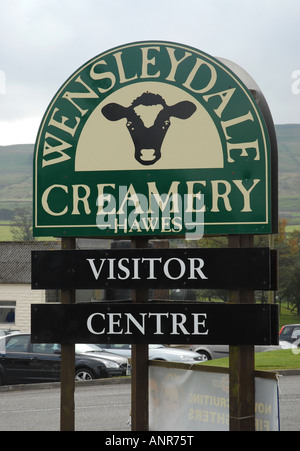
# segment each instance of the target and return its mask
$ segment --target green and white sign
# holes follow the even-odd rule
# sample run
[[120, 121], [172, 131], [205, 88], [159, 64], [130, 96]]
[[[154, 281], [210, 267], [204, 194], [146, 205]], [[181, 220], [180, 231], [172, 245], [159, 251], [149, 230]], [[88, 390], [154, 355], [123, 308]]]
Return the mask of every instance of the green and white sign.
[[198, 50], [179, 44], [153, 41], [127, 44], [101, 54], [82, 66], [67, 80], [54, 97], [43, 118], [36, 142], [34, 164], [34, 235], [39, 236], [131, 236], [144, 235], [155, 236], [248, 233], [271, 233], [271, 194], [270, 143], [264, 119], [251, 93], [233, 72], [218, 60]]

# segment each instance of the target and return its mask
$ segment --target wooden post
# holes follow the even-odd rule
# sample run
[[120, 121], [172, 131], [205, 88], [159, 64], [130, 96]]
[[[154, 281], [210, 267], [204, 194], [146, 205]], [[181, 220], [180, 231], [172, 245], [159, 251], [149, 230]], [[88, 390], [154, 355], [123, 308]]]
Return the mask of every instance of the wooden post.
[[[230, 431], [255, 431], [255, 376], [254, 345], [245, 346], [230, 346], [229, 351], [229, 379], [230, 395]], [[236, 290], [230, 292], [230, 303], [255, 303], [254, 294], [254, 290]], [[229, 247], [253, 247], [254, 239], [253, 235], [233, 235], [229, 237]]]
[[[132, 368], [132, 374], [131, 401], [132, 431], [148, 431], [148, 344], [137, 344], [132, 346], [131, 360]], [[132, 299], [134, 303], [148, 302], [148, 289], [143, 289], [141, 290], [132, 290]], [[148, 237], [136, 237], [131, 239], [131, 248], [148, 248]]]
[[[75, 403], [74, 399], [75, 393], [75, 344], [61, 344], [61, 392], [60, 415], [60, 427], [61, 431], [75, 431]], [[61, 304], [71, 304], [75, 303], [75, 290], [61, 290]], [[62, 250], [71, 250], [76, 249], [76, 238], [62, 238]]]

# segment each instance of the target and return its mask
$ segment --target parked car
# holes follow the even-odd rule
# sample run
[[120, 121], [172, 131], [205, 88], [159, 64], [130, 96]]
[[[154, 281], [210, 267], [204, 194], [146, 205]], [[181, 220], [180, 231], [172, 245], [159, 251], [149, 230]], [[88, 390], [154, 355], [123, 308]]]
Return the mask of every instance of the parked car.
[[[0, 338], [0, 385], [6, 384], [32, 383], [58, 381], [60, 380], [60, 354], [61, 348], [59, 344], [35, 344], [31, 343], [30, 334], [20, 334], [16, 335], [8, 335]], [[119, 358], [113, 359], [108, 356], [104, 358], [97, 353], [97, 355], [75, 352], [75, 380], [86, 380], [125, 375], [126, 371], [127, 363], [126, 359]]]
[[293, 343], [298, 340], [300, 339], [300, 324], [290, 324], [288, 325], [284, 325], [281, 329], [279, 333], [280, 340], [286, 342]]
[[[188, 350], [177, 348], [173, 348], [167, 347], [163, 345], [157, 344], [149, 344], [149, 360], [155, 360], [175, 362], [186, 363], [198, 363], [202, 361], [201, 355], [200, 357], [196, 352], [192, 352]], [[131, 345], [127, 344], [100, 344], [96, 346], [98, 346], [102, 349], [107, 351], [110, 353], [115, 353], [130, 358], [131, 356]]]
[[[209, 360], [229, 357], [229, 345], [191, 345], [190, 350], [198, 353], [201, 357], [204, 362]], [[280, 345], [278, 346], [255, 346], [255, 352], [265, 352], [269, 351], [283, 349]]]
[[229, 346], [227, 345], [190, 345], [190, 350], [198, 353], [202, 358], [204, 362], [209, 360], [227, 357], [229, 356]]
[[75, 350], [77, 354], [84, 354], [85, 356], [90, 355], [93, 357], [97, 356], [106, 360], [110, 360], [117, 363], [123, 368], [126, 375], [130, 375], [131, 373], [131, 367], [127, 358], [123, 356], [112, 353], [107, 352], [104, 350], [100, 349], [97, 345], [91, 344], [76, 344], [75, 346]]

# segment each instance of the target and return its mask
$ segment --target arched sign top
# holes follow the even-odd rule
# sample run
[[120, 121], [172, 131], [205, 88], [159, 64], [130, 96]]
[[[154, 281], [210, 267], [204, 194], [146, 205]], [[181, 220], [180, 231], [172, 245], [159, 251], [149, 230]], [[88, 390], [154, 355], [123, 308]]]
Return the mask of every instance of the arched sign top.
[[271, 184], [271, 149], [269, 135], [264, 118], [253, 96], [241, 80], [222, 62], [199, 50], [184, 45], [168, 42], [150, 41], [127, 44], [102, 53], [79, 68], [61, 87], [50, 104], [42, 121], [36, 142], [34, 162], [34, 232], [36, 236], [135, 236], [139, 235], [160, 236], [199, 236], [203, 234], [272, 233]]

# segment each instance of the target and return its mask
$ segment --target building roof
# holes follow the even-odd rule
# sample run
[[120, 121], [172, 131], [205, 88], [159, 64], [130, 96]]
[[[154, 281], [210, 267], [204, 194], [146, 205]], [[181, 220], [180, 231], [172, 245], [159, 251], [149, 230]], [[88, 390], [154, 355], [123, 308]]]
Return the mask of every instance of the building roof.
[[18, 242], [11, 241], [13, 242], [0, 242], [0, 284], [31, 284], [31, 251], [60, 250], [61, 248], [61, 241], [50, 241]]
[[[24, 241], [20, 242], [12, 241], [0, 242], [0, 284], [31, 284], [31, 251], [61, 250], [61, 240], [57, 240], [55, 241], [34, 241], [28, 242]], [[104, 239], [76, 238], [76, 249], [105, 249], [110, 248], [111, 240]]]

